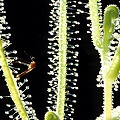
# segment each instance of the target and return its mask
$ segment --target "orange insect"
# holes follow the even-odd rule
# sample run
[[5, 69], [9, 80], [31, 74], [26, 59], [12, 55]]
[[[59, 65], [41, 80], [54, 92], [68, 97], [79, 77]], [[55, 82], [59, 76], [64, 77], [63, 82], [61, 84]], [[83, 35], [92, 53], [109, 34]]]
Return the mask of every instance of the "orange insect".
[[34, 61], [33, 61], [29, 64], [28, 69], [21, 73], [16, 76], [16, 78], [20, 78], [28, 73], [33, 70], [36, 66], [36, 62]]
[[29, 64], [19, 61], [16, 62], [20, 64], [27, 65], [28, 67], [28, 69], [21, 73], [16, 76], [16, 78], [21, 78], [22, 77], [31, 71], [36, 67], [36, 62], [34, 61], [33, 60], [34, 57], [31, 57], [32, 62]]

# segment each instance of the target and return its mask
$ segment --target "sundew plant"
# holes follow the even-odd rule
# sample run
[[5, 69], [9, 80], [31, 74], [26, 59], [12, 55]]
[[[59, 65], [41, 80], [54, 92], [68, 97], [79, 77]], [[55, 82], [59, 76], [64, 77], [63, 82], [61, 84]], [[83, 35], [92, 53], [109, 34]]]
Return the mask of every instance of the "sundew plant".
[[[102, 2], [99, 0], [89, 0], [88, 3], [84, 3], [81, 1], [75, 0], [71, 1], [63, 0], [51, 0], [49, 5], [51, 9], [49, 19], [49, 26], [48, 51], [48, 56], [49, 62], [48, 66], [50, 70], [48, 74], [52, 79], [48, 80], [49, 88], [47, 89], [48, 93], [48, 103], [47, 107], [48, 112], [46, 112], [45, 116], [45, 120], [73, 120], [74, 110], [74, 106], [76, 102], [76, 92], [79, 88], [77, 84], [79, 74], [77, 69], [79, 68], [79, 62], [78, 58], [79, 50], [79, 40], [81, 40], [79, 36], [81, 28], [80, 27], [80, 23], [77, 17], [81, 14], [88, 14], [87, 20], [91, 23], [88, 24], [90, 31], [93, 44], [98, 52], [101, 60], [101, 66], [97, 80], [98, 82], [97, 87], [103, 87], [103, 114], [96, 118], [96, 120], [120, 120], [120, 107], [113, 108], [114, 101], [113, 98], [113, 90], [117, 91], [119, 84], [120, 58], [120, 46], [119, 39], [120, 41], [119, 28], [120, 28], [119, 21], [119, 6], [112, 4], [108, 5], [103, 11], [102, 6]], [[25, 91], [29, 91], [29, 86], [27, 86], [27, 78], [20, 82], [21, 77], [29, 72], [35, 68], [35, 62], [33, 61], [29, 64], [25, 64], [29, 69], [19, 74], [20, 68], [13, 67], [15, 63], [23, 64], [18, 57], [13, 57], [14, 55], [17, 56], [17, 51], [15, 50], [7, 51], [7, 49], [10, 45], [10, 38], [11, 34], [9, 32], [10, 27], [6, 21], [6, 13], [4, 9], [4, 1], [0, 0], [0, 47], [0, 60], [1, 70], [3, 73], [4, 78], [10, 94], [9, 96], [0, 96], [1, 99], [11, 99], [15, 105], [7, 103], [6, 102], [6, 106], [10, 109], [4, 112], [10, 119], [15, 120], [38, 120], [36, 113], [32, 106], [31, 99], [31, 95]], [[84, 10], [81, 9], [84, 7]]]
[[[113, 90], [117, 91], [118, 89], [119, 82], [120, 60], [119, 31], [119, 7], [114, 4], [108, 5], [104, 10], [102, 7], [102, 2], [99, 0], [89, 0], [87, 4], [82, 1], [57, 1], [53, 0], [51, 4], [50, 4], [52, 8], [50, 17], [49, 24], [52, 29], [50, 32], [49, 45], [48, 47], [50, 51], [48, 52], [50, 55], [49, 59], [51, 63], [49, 66], [51, 70], [49, 74], [53, 76], [49, 82], [50, 88], [48, 88], [48, 92], [50, 92], [48, 100], [48, 104], [49, 102], [53, 106], [49, 105], [48, 110], [56, 111], [54, 112], [60, 117], [55, 119], [58, 120], [68, 119], [72, 119], [72, 114], [74, 113], [74, 109], [72, 105], [76, 102], [73, 97], [71, 100], [69, 96], [76, 97], [76, 95], [70, 92], [78, 89], [76, 85], [78, 75], [77, 70], [79, 61], [77, 59], [79, 49], [77, 49], [80, 38], [77, 35], [82, 28], [78, 27], [81, 24], [77, 18], [80, 14], [88, 14], [87, 20], [91, 22], [86, 26], [89, 26], [92, 40], [93, 44], [98, 52], [101, 60], [101, 66], [97, 80], [98, 82], [97, 87], [103, 87], [103, 114], [96, 118], [96, 120], [115, 120], [120, 119], [119, 112], [120, 114], [120, 107], [113, 108]], [[46, 119], [50, 117], [52, 114], [48, 112], [46, 115]], [[82, 10], [81, 5], [86, 9]], [[60, 96], [64, 94], [64, 97]], [[67, 93], [62, 93], [65, 92]]]

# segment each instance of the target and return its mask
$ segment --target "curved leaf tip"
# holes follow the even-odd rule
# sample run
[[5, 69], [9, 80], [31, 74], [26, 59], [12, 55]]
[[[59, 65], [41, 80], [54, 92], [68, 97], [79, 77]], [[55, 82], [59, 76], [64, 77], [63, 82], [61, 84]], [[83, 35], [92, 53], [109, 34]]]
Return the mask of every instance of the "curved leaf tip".
[[45, 120], [60, 120], [58, 115], [54, 112], [52, 111], [48, 111], [45, 115]]

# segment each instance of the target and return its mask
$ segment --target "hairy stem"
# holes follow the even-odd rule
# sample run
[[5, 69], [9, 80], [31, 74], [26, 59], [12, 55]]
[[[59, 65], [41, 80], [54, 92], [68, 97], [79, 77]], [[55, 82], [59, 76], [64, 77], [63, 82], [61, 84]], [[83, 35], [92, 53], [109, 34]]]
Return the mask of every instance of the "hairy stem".
[[113, 109], [112, 104], [112, 84], [111, 80], [107, 79], [106, 78], [106, 81], [104, 77], [105, 82], [104, 83], [104, 113], [105, 117], [104, 115], [104, 120], [112, 120], [112, 107]]
[[67, 63], [66, 65], [67, 57], [66, 59], [67, 53], [67, 35], [66, 37], [67, 33], [66, 35], [67, 29], [67, 23], [66, 8], [66, 0], [60, 0], [60, 9], [59, 24], [59, 63], [58, 78], [58, 91], [57, 102], [57, 106], [56, 111], [60, 118], [60, 120], [63, 120], [64, 118], [64, 111], [65, 101], [65, 97], [66, 81], [66, 67]]
[[120, 41], [119, 44], [117, 48], [116, 52], [112, 61], [112, 63], [109, 70], [106, 75], [106, 79], [112, 79], [110, 81], [114, 82], [118, 76], [119, 75], [120, 67]]
[[92, 36], [93, 42], [95, 46], [95, 47], [99, 48], [98, 51], [100, 53], [102, 66], [102, 74], [104, 85], [104, 115], [104, 120], [111, 120], [112, 118], [112, 83], [114, 82], [118, 75], [120, 70], [119, 55], [120, 51], [120, 47], [118, 46], [116, 53], [113, 58], [113, 59], [112, 63], [111, 60], [109, 58], [110, 49], [109, 47], [111, 43], [110, 42], [114, 39], [112, 35], [115, 30], [115, 27], [114, 22], [119, 16], [119, 11], [116, 5], [110, 5], [107, 7], [106, 8], [104, 14], [103, 28], [104, 34], [103, 39], [100, 38], [101, 32], [100, 34], [99, 18], [98, 13], [98, 9], [97, 0], [89, 0], [90, 12], [90, 17], [92, 25]]
[[28, 114], [27, 113], [22, 102], [20, 98], [20, 96], [17, 85], [16, 81], [17, 80], [13, 77], [12, 72], [9, 67], [7, 61], [7, 60], [4, 54], [4, 50], [2, 46], [2, 42], [0, 38], [0, 61], [2, 68], [5, 78], [5, 79], [7, 83], [7, 85], [9, 89], [12, 99], [15, 104], [20, 115], [22, 119], [23, 120], [29, 120]]
[[97, 47], [95, 48], [99, 48], [98, 49], [102, 47], [102, 42], [100, 36], [101, 32], [100, 34], [100, 26], [99, 22], [98, 9], [97, 0], [89, 0], [90, 13], [90, 17], [92, 25], [91, 27], [92, 35], [93, 44]]

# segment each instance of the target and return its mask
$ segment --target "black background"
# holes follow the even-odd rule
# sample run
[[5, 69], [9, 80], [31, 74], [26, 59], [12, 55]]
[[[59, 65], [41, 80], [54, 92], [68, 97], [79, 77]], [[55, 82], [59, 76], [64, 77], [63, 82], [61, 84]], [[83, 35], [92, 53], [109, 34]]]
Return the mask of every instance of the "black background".
[[[12, 36], [11, 36], [10, 40], [12, 44], [7, 50], [14, 50], [14, 49], [18, 51], [18, 55], [17, 56], [25, 60], [27, 59], [27, 61], [31, 61], [29, 58], [23, 51], [25, 51], [29, 54], [35, 57], [35, 60], [37, 64], [36, 69], [35, 69], [25, 76], [25, 77], [29, 79], [30, 92], [32, 95], [32, 100], [34, 109], [36, 110], [37, 116], [40, 120], [44, 120], [44, 115], [47, 110], [46, 108], [48, 95], [47, 91], [49, 75], [47, 75], [47, 73], [49, 69], [47, 65], [49, 64], [47, 50], [48, 50], [47, 45], [48, 47], [48, 36], [49, 24], [48, 22], [50, 9], [49, 4], [49, 0], [5, 0], [5, 7], [7, 19], [8, 22], [11, 27], [11, 32]], [[97, 52], [92, 44], [90, 36], [91, 35], [86, 32], [89, 28], [86, 25], [86, 16], [84, 13], [83, 16], [77, 19], [81, 22], [80, 29], [80, 36], [82, 39], [79, 43], [80, 47], [79, 48], [79, 68], [78, 70], [79, 74], [78, 83], [79, 89], [80, 90], [76, 91], [77, 97], [77, 102], [75, 106], [75, 109], [74, 120], [93, 120], [102, 113], [103, 97], [103, 89], [101, 88], [97, 88], [96, 85], [96, 77], [99, 71], [100, 66], [99, 59], [100, 61], [99, 56]], [[5, 101], [1, 99], [0, 104], [0, 120], [9, 120], [7, 115], [4, 114], [5, 109], [6, 111]], [[120, 97], [119, 92], [115, 92], [114, 106], [115, 106], [119, 105]], [[7, 89], [5, 86], [0, 88], [1, 92], [0, 91], [1, 94], [4, 90], [6, 93]], [[108, 3], [103, 1], [103, 9]], [[111, 3], [114, 3], [114, 0], [110, 0], [107, 2]], [[1, 81], [3, 80], [1, 77]]]

